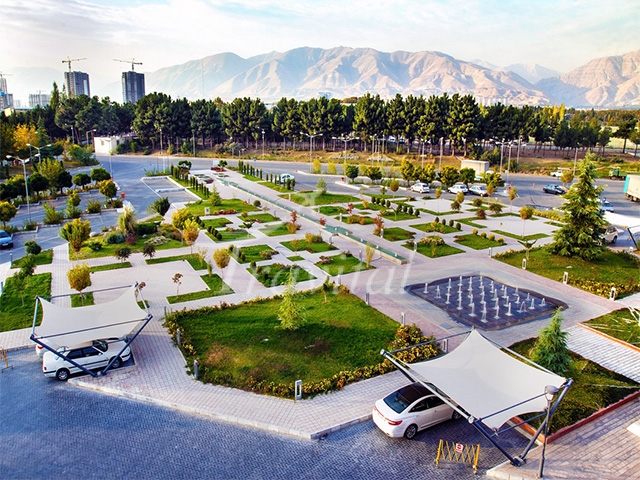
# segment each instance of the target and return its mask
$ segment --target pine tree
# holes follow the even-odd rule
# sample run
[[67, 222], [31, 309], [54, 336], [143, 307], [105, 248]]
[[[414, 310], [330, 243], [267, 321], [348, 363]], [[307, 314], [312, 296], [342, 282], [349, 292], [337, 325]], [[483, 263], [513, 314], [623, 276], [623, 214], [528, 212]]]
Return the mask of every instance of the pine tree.
[[571, 357], [567, 345], [567, 339], [568, 333], [562, 331], [561, 326], [563, 318], [559, 307], [548, 325], [540, 331], [538, 339], [531, 353], [531, 360], [553, 372], [559, 375], [569, 375], [572, 365]]
[[588, 153], [582, 163], [578, 181], [565, 195], [565, 202], [562, 208], [564, 212], [564, 225], [555, 234], [555, 240], [551, 247], [552, 253], [570, 257], [579, 257], [588, 261], [599, 258], [604, 250], [602, 243], [602, 237], [604, 233], [606, 223], [598, 201], [602, 188], [595, 186], [595, 179], [596, 169], [592, 159], [595, 155]]
[[293, 272], [293, 268], [289, 272], [289, 276], [286, 288], [278, 312], [279, 318], [281, 323], [280, 328], [291, 331], [296, 330], [306, 323], [306, 319], [303, 307], [300, 306], [297, 301], [297, 294], [295, 286], [295, 278]]

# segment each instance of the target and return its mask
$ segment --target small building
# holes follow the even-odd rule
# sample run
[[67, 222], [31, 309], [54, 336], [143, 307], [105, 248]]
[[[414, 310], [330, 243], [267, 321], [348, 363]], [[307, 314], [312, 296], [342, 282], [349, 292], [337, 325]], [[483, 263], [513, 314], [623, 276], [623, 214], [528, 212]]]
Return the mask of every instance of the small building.
[[485, 174], [489, 170], [490, 166], [490, 162], [477, 160], [461, 159], [461, 168], [471, 168], [475, 170], [477, 176], [481, 176]]
[[94, 136], [94, 149], [96, 154], [101, 154], [105, 155], [114, 154], [117, 147], [124, 140], [119, 136], [110, 136], [104, 137]]

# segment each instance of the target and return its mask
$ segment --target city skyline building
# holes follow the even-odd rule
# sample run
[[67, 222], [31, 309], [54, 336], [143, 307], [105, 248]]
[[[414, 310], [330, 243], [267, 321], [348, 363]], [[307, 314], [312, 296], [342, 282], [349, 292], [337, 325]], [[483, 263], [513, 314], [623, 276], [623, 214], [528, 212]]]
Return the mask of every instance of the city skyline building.
[[67, 90], [67, 94], [71, 97], [74, 97], [80, 95], [85, 95], [90, 96], [90, 90], [89, 75], [84, 72], [75, 71], [71, 72], [65, 72], [65, 85]]
[[137, 103], [137, 101], [145, 96], [145, 75], [134, 71], [122, 72], [122, 81], [123, 103]]
[[35, 108], [39, 106], [43, 108], [49, 105], [51, 96], [52, 95], [40, 92], [35, 94], [29, 94], [29, 108], [31, 109]]

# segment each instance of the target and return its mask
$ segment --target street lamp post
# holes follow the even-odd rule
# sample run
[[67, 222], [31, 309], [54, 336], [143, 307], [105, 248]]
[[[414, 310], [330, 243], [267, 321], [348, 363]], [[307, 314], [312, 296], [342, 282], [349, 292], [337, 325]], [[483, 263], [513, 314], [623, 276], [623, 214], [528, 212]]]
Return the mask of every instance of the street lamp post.
[[93, 129], [86, 132], [86, 145], [88, 148], [89, 142], [89, 133], [92, 133], [92, 139], [93, 137], [93, 133], [91, 132], [96, 132], [96, 129]]
[[31, 222], [30, 209], [30, 204], [28, 186], [28, 181], [26, 171], [26, 164], [31, 159], [22, 159], [20, 158], [15, 156], [7, 155], [6, 158], [9, 159], [13, 159], [17, 160], [21, 162], [23, 166], [24, 177], [25, 183], [26, 198], [29, 222]]
[[547, 407], [543, 441], [541, 459], [538, 474], [538, 478], [543, 478], [543, 471], [545, 459], [546, 448], [548, 432], [548, 426], [550, 419], [550, 413], [551, 403], [554, 397], [558, 392], [558, 388], [552, 385], [547, 385], [545, 388], [545, 395], [547, 402]]
[[[26, 144], [31, 148], [29, 149], [33, 148], [37, 149], [37, 156], [39, 157], [40, 161], [42, 160], [41, 151], [42, 148], [48, 148], [52, 146], [52, 144], [48, 144], [42, 147], [38, 147], [29, 143]], [[31, 159], [31, 154], [30, 157]]]
[[264, 160], [264, 154], [265, 156], [264, 149], [265, 151], [264, 147], [265, 135], [265, 130], [263, 129], [261, 130], [262, 136], [262, 160]]
[[302, 132], [300, 132], [301, 134], [306, 136], [309, 138], [310, 142], [310, 165], [312, 162], [312, 157], [313, 143], [313, 139], [316, 137], [324, 135], [321, 133], [318, 134], [314, 132], [313, 134], [309, 134]]
[[440, 140], [440, 156], [439, 169], [439, 173], [441, 172], [442, 166], [443, 145], [444, 138], [445, 137], [441, 137]]

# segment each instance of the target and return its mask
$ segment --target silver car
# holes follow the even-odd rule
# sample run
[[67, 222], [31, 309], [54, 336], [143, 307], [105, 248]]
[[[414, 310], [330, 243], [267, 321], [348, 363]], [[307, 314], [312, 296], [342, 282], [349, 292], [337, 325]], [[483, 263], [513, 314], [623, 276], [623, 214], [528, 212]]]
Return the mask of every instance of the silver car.
[[0, 248], [5, 248], [3, 247], [11, 248], [14, 246], [13, 239], [13, 235], [11, 235], [5, 231], [4, 230], [0, 230]]

